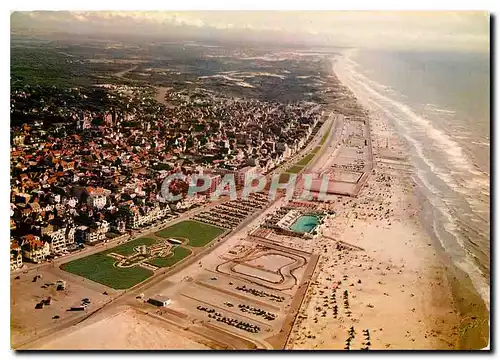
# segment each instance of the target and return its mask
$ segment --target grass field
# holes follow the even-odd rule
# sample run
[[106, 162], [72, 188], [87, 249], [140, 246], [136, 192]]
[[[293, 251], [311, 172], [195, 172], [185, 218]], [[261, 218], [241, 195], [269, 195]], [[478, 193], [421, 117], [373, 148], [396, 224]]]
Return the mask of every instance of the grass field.
[[313, 159], [316, 154], [317, 153], [312, 152], [308, 154], [298, 162], [294, 165], [300, 166], [304, 166], [308, 165], [311, 160]]
[[296, 173], [294, 174], [298, 173], [303, 170], [304, 167], [303, 166], [299, 166], [295, 165], [286, 170], [287, 173]]
[[191, 220], [186, 220], [173, 225], [163, 230], [156, 233], [156, 235], [165, 238], [185, 238], [189, 239], [189, 245], [195, 247], [203, 247], [225, 231], [225, 229]]
[[117, 260], [107, 256], [110, 253], [115, 253], [126, 256], [134, 254], [134, 248], [140, 245], [149, 245], [154, 244], [156, 240], [149, 238], [140, 238], [112, 248], [96, 254], [72, 261], [61, 266], [63, 270], [76, 274], [115, 289], [127, 289], [134, 285], [143, 281], [152, 275], [152, 271], [136, 266], [132, 268], [118, 268], [113, 265]]
[[325, 133], [322, 138], [320, 142], [320, 145], [323, 145], [326, 141], [330, 133], [332, 127], [331, 123], [330, 125]]
[[176, 246], [173, 250], [173, 255], [170, 256], [166, 258], [155, 258], [147, 262], [155, 266], [162, 267], [169, 267], [175, 264], [179, 261], [190, 255], [192, 252], [188, 249], [182, 247]]
[[113, 248], [112, 249], [107, 251], [107, 254], [111, 252], [126, 256], [131, 255], [134, 253], [134, 248], [141, 245], [150, 245], [156, 243], [156, 239], [148, 238], [144, 237], [146, 238], [139, 238], [118, 246]]
[[127, 289], [143, 281], [153, 275], [153, 271], [136, 266], [132, 268], [116, 268], [113, 264], [117, 261], [105, 254], [116, 251], [113, 249], [107, 251], [95, 254], [66, 263], [61, 266], [62, 269], [69, 272], [89, 279], [114, 289]]
[[[127, 289], [143, 281], [154, 274], [152, 271], [139, 266], [135, 266], [131, 268], [119, 268], [114, 266], [116, 260], [106, 254], [114, 253], [126, 256], [134, 254], [134, 248], [140, 245], [149, 245], [154, 244], [157, 240], [150, 238], [144, 237], [126, 243], [107, 250], [72, 261], [62, 265], [61, 269], [115, 289]], [[210, 225], [188, 220], [173, 225], [159, 232], [158, 235], [165, 238], [185, 238], [189, 239], [189, 245], [195, 247], [201, 247], [207, 244], [225, 231], [224, 229]], [[173, 251], [173, 255], [167, 258], [156, 258], [149, 261], [152, 265], [160, 267], [169, 267], [191, 254], [191, 250], [177, 246]]]

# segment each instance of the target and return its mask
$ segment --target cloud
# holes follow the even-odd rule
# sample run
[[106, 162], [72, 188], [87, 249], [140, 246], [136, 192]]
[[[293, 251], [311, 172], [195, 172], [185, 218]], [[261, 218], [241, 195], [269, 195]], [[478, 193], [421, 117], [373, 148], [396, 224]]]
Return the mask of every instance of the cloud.
[[[99, 30], [106, 29], [115, 32], [127, 32], [151, 30], [161, 32], [162, 27], [176, 27], [179, 31], [186, 31], [190, 28], [204, 30], [211, 33], [221, 31], [240, 35], [244, 34], [266, 37], [278, 37], [287, 36], [298, 40], [329, 41], [331, 45], [338, 44], [356, 46], [373, 46], [418, 48], [439, 47], [489, 50], [489, 16], [484, 12], [406, 11], [220, 11], [183, 11], [169, 12], [161, 11], [155, 12], [137, 11], [133, 12], [105, 11], [91, 12], [35, 12], [25, 13], [30, 20], [24, 22], [30, 26], [55, 26], [74, 21], [88, 25], [88, 31], [92, 31], [92, 27]], [[12, 22], [14, 28], [23, 21]]]

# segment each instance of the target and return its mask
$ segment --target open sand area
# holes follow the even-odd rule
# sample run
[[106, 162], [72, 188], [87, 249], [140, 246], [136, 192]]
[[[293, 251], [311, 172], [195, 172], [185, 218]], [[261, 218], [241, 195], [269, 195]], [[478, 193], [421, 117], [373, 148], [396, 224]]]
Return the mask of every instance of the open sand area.
[[294, 260], [286, 256], [280, 255], [270, 254], [272, 255], [265, 255], [246, 262], [247, 264], [252, 266], [265, 268], [269, 271], [276, 272], [281, 268], [285, 266], [294, 262]]
[[[351, 349], [364, 347], [361, 331], [369, 328], [371, 349], [454, 349], [458, 340], [458, 318], [455, 312], [448, 282], [435, 250], [416, 220], [417, 205], [409, 199], [411, 184], [402, 178], [392, 177], [390, 182], [378, 182], [372, 177], [357, 199], [340, 198], [337, 216], [326, 223], [325, 237], [319, 238], [317, 244], [322, 254], [318, 267], [317, 280], [308, 292], [309, 302], [301, 311], [302, 319], [298, 319], [289, 348], [298, 349], [344, 349], [348, 329], [353, 326], [358, 333], [351, 345]], [[338, 250], [333, 246], [333, 238], [361, 247], [365, 251]], [[347, 290], [349, 307], [345, 309], [343, 293]], [[333, 317], [333, 305], [338, 305], [338, 317]], [[334, 285], [338, 286], [334, 301], [332, 295]], [[349, 317], [347, 310], [352, 312]]]
[[114, 315], [98, 321], [87, 326], [60, 336], [52, 340], [41, 346], [41, 349], [75, 350], [79, 349], [94, 350], [120, 350], [149, 349], [153, 350], [166, 349], [210, 349], [209, 347], [182, 335], [178, 328], [173, 330], [168, 328], [159, 320], [129, 308]]
[[230, 268], [230, 271], [235, 272], [241, 274], [245, 276], [257, 278], [266, 281], [264, 282], [278, 283], [283, 281], [283, 277], [279, 274], [253, 267], [243, 264], [238, 264]]
[[[18, 273], [19, 280], [11, 276], [11, 295], [10, 299], [11, 309], [10, 323], [11, 327], [11, 343], [13, 347], [18, 347], [31, 338], [43, 335], [63, 326], [66, 322], [70, 322], [83, 317], [106, 303], [114, 296], [115, 292], [95, 283], [91, 283], [83, 278], [74, 281], [74, 276], [54, 267], [49, 267], [42, 270], [33, 271], [28, 274]], [[91, 302], [84, 312], [67, 311], [74, 306], [80, 306], [83, 298], [89, 298]], [[66, 290], [56, 290], [56, 283], [59, 279], [66, 281]], [[50, 305], [46, 305], [40, 309], [35, 309], [36, 304], [51, 297]], [[42, 276], [36, 282], [32, 282], [35, 275]], [[103, 289], [109, 291], [108, 295], [103, 295]]]
[[[465, 307], [456, 301], [452, 290], [456, 290], [456, 277], [452, 277], [448, 271], [446, 256], [424, 230], [419, 219], [420, 206], [416, 197], [410, 169], [404, 163], [405, 148], [383, 117], [375, 111], [369, 114], [374, 153], [381, 152], [385, 157], [394, 155], [400, 166], [396, 166], [392, 163], [378, 163], [356, 198], [337, 197], [337, 201], [330, 205], [336, 212], [336, 217], [326, 221], [323, 237], [317, 239], [316, 246], [321, 252], [321, 257], [314, 277], [286, 348], [293, 349], [437, 349], [478, 348], [486, 346], [486, 335], [483, 331], [485, 318], [471, 316], [479, 313], [469, 310], [477, 297], [463, 290], [462, 301], [470, 295], [471, 305]], [[351, 250], [334, 247], [334, 239], [361, 247], [364, 250]]]

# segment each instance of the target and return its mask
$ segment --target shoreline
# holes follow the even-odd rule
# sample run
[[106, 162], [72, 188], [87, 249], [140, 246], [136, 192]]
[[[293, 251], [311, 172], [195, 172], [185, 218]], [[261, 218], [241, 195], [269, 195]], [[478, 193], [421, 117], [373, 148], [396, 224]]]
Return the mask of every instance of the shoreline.
[[[422, 235], [431, 239], [431, 248], [435, 250], [437, 254], [435, 264], [443, 271], [442, 277], [446, 282], [446, 287], [442, 289], [441, 293], [436, 289], [432, 296], [437, 300], [443, 296], [451, 296], [452, 306], [452, 310], [456, 313], [457, 317], [458, 338], [456, 344], [456, 349], [481, 349], [488, 346], [489, 340], [489, 324], [488, 324], [489, 312], [486, 304], [473, 284], [471, 279], [467, 273], [454, 264], [452, 260], [433, 233], [429, 232], [425, 227], [420, 216], [415, 219], [417, 224], [420, 224]], [[358, 103], [365, 109], [370, 110], [370, 114], [371, 126], [383, 126], [387, 137], [395, 137], [399, 143], [402, 139], [395, 131], [392, 125], [380, 118], [374, 117], [372, 110], [365, 99], [357, 99]], [[418, 196], [415, 182], [411, 180], [412, 188], [408, 196], [415, 199], [418, 210], [422, 211], [422, 200]], [[348, 88], [352, 94], [356, 95], [346, 82], [341, 80], [338, 75], [339, 71], [336, 67], [336, 60], [334, 60], [332, 68], [334, 73], [342, 84]], [[375, 138], [382, 135], [376, 131], [371, 132]], [[382, 125], [376, 123], [377, 120], [384, 123]], [[400, 151], [405, 146], [399, 146]]]

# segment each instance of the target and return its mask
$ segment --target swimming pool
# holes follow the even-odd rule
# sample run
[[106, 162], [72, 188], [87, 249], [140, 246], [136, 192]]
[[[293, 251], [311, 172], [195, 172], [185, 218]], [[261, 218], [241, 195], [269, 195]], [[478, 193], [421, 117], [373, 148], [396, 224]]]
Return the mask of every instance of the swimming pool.
[[298, 218], [293, 225], [290, 226], [290, 230], [302, 233], [309, 233], [315, 229], [319, 224], [320, 223], [320, 219], [316, 216], [310, 215], [303, 215]]

